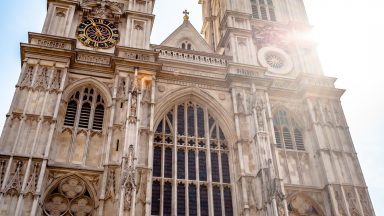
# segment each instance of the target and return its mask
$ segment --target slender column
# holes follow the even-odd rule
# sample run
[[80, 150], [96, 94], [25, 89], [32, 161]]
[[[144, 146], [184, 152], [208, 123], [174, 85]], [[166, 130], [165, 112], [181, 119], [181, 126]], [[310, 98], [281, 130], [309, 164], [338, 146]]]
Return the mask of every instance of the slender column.
[[241, 203], [241, 209], [245, 212], [242, 212], [244, 216], [249, 216], [249, 204], [247, 192], [246, 181], [244, 177], [245, 175], [245, 171], [243, 157], [243, 152], [242, 148], [243, 142], [241, 139], [240, 130], [240, 124], [237, 100], [236, 93], [235, 89], [231, 89], [232, 99], [234, 110], [235, 115], [235, 119], [236, 135], [237, 141], [235, 144], [238, 150], [238, 154], [237, 156], [239, 161], [240, 171], [240, 176], [239, 176], [241, 183], [241, 192], [240, 196], [242, 196], [243, 203]]
[[147, 182], [146, 195], [145, 214], [146, 216], [150, 216], [151, 214], [151, 208], [152, 192], [153, 164], [153, 147], [154, 127], [154, 113], [155, 97], [156, 85], [155, 78], [153, 75], [152, 80], [151, 98], [150, 111], [150, 115], [149, 132], [150, 130], [149, 137], [148, 158], [148, 166], [149, 170], [151, 170], [150, 174], [148, 175]]
[[114, 79], [114, 83], [112, 95], [112, 104], [110, 108], [110, 112], [108, 125], [107, 132], [108, 135], [106, 144], [104, 150], [104, 161], [102, 161], [102, 164], [104, 168], [101, 185], [101, 188], [99, 200], [99, 205], [98, 214], [99, 216], [103, 216], [104, 211], [104, 207], [105, 197], [106, 185], [108, 180], [109, 166], [108, 168], [110, 157], [110, 151], [112, 143], [113, 127], [115, 113], [116, 107], [116, 101], [117, 89], [119, 81], [119, 74], [116, 74]]
[[[125, 139], [123, 156], [122, 161], [122, 188], [120, 194], [119, 212], [118, 216], [123, 216], [125, 213], [125, 199], [127, 199], [126, 195], [130, 196], [130, 215], [134, 216], [135, 206], [136, 190], [134, 186], [135, 182], [125, 182], [126, 181], [131, 181], [125, 177], [133, 175], [133, 181], [134, 181], [135, 171], [135, 158], [130, 158], [129, 155], [130, 146], [132, 145], [133, 149], [133, 157], [135, 157], [137, 149], [137, 143], [138, 125], [140, 121], [138, 117], [140, 114], [140, 91], [137, 84], [138, 74], [139, 67], [134, 67], [134, 75], [130, 93], [129, 92], [128, 109], [126, 119], [126, 124]], [[134, 99], [132, 94], [136, 94], [136, 109], [133, 114], [131, 107]], [[130, 194], [126, 194], [126, 183], [131, 183], [133, 187], [132, 186]], [[123, 176], [125, 172], [128, 175]], [[129, 169], [131, 165], [132, 170]], [[133, 161], [127, 161], [131, 159]]]

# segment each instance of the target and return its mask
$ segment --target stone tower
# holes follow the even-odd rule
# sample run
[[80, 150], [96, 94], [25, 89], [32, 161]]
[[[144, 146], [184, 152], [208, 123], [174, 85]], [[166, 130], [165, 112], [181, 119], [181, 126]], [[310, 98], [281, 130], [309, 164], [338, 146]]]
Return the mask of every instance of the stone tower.
[[374, 216], [374, 212], [339, 99], [345, 91], [334, 87], [335, 79], [323, 75], [313, 42], [303, 37], [310, 29], [302, 0], [200, 0], [203, 12], [203, 38], [190, 23], [187, 10], [181, 25], [159, 45], [150, 44], [149, 40], [154, 20], [153, 9], [155, 0], [48, 0], [48, 11], [42, 33], [29, 33], [29, 43], [21, 45], [22, 69], [15, 93], [0, 140], [0, 216], [17, 215], [29, 216], [106, 215], [132, 216], [145, 215], [192, 215], [293, 216], [297, 215]]

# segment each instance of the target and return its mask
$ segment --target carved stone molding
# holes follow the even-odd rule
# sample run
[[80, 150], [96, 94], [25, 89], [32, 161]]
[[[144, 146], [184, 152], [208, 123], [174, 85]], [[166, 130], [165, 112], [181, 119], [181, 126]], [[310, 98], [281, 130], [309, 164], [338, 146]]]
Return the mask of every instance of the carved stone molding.
[[78, 53], [77, 56], [76, 60], [80, 62], [92, 63], [95, 64], [106, 65], [110, 65], [110, 57], [95, 55], [82, 53]]

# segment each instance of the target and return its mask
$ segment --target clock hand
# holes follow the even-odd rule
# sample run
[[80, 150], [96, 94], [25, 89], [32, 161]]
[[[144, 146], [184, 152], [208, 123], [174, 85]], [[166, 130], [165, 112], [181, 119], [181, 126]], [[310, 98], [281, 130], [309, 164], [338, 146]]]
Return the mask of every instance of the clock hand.
[[92, 24], [96, 30], [97, 34], [100, 36], [102, 36], [102, 33], [101, 32], [97, 27], [96, 23], [91, 19]]

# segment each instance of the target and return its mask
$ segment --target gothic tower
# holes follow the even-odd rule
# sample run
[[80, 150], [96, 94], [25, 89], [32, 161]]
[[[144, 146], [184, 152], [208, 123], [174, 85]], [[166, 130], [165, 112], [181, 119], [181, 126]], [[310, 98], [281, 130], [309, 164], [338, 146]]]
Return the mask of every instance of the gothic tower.
[[22, 67], [15, 93], [0, 140], [0, 216], [15, 215], [19, 216], [106, 215], [132, 216], [147, 215], [192, 215], [292, 216], [296, 215], [375, 216], [374, 212], [339, 99], [345, 91], [334, 87], [335, 78], [323, 76], [314, 43], [304, 37], [310, 30], [302, 0], [200, 0], [203, 12], [203, 36], [190, 24], [187, 10], [181, 25], [159, 45], [150, 44], [150, 36], [154, 20], [153, 9], [155, 0], [48, 0], [48, 11], [42, 33], [29, 33], [29, 43], [21, 44]]

